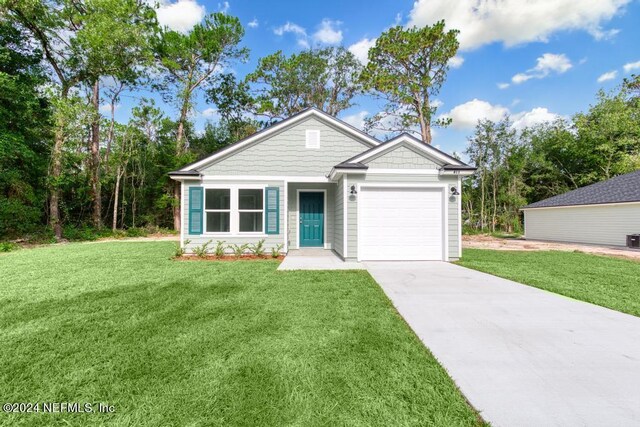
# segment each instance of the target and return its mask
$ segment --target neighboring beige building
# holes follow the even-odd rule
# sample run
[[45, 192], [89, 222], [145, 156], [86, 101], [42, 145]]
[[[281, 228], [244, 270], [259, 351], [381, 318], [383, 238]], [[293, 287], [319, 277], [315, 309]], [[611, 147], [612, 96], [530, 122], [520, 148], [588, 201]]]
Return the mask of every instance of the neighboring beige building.
[[581, 188], [531, 204], [523, 208], [525, 220], [525, 235], [526, 239], [617, 246], [626, 246], [626, 236], [632, 234], [640, 234], [640, 170]]

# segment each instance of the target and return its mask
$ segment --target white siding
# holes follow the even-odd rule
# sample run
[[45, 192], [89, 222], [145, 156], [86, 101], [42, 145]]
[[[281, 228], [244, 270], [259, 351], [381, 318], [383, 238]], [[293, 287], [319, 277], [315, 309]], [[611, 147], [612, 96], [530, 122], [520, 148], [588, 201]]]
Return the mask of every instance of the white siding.
[[527, 239], [621, 246], [626, 245], [626, 235], [640, 233], [640, 203], [627, 204], [558, 208], [551, 208], [529, 209], [524, 211], [525, 219], [525, 234]]

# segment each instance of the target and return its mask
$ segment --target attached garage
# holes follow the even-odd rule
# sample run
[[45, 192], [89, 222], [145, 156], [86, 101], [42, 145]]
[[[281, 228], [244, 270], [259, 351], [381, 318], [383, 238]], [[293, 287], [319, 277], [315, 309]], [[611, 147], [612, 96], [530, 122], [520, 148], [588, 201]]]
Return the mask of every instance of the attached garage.
[[358, 225], [358, 259], [363, 260], [444, 260], [446, 252], [446, 228], [443, 221], [446, 217], [445, 188], [441, 186], [425, 187], [363, 186], [359, 188]]
[[589, 244], [613, 246], [626, 246], [626, 235], [640, 234], [640, 170], [632, 173], [623, 175], [528, 205], [523, 208], [525, 221], [525, 238], [533, 240], [584, 243]]

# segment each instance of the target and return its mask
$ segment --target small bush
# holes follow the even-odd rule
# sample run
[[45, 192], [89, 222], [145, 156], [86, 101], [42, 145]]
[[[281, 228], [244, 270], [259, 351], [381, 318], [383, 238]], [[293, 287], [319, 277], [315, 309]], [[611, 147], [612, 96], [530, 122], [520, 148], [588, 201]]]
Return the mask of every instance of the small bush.
[[184, 241], [184, 247], [181, 247], [180, 243], [178, 242], [176, 245], [175, 253], [175, 257], [181, 257], [186, 253], [186, 249], [185, 248], [190, 242], [190, 240], [188, 239]]
[[19, 249], [19, 245], [15, 243], [11, 242], [0, 242], [0, 252], [10, 252]]
[[239, 244], [232, 244], [227, 247], [232, 250], [235, 257], [238, 258], [245, 254], [245, 253], [249, 247], [249, 244], [237, 245]]
[[264, 249], [265, 239], [261, 239], [255, 244], [249, 245], [249, 249], [255, 256], [259, 257], [263, 257], [265, 253], [265, 247]]
[[193, 249], [194, 254], [199, 257], [201, 258], [205, 258], [208, 253], [208, 249], [209, 245], [213, 242], [210, 240], [206, 242], [199, 246], [195, 246]]
[[127, 237], [145, 237], [149, 234], [145, 228], [137, 227], [132, 227], [127, 229], [126, 230], [125, 232]]
[[220, 241], [219, 239], [216, 243], [216, 246], [214, 250], [214, 255], [219, 258], [224, 256], [225, 254], [225, 241]]
[[271, 248], [271, 254], [272, 258], [278, 258], [278, 257], [280, 254], [280, 252], [284, 245], [282, 244], [277, 244], [276, 246]]

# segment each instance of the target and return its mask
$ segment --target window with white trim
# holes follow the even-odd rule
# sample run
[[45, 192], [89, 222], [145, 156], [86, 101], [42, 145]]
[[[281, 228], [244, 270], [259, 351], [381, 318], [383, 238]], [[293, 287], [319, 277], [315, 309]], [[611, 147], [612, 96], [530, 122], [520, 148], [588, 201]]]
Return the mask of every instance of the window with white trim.
[[320, 148], [320, 130], [312, 130], [308, 129], [305, 133], [306, 138], [305, 147], [307, 148], [316, 149]]
[[231, 189], [216, 189], [206, 189], [205, 196], [206, 232], [213, 233], [226, 233], [230, 232], [231, 214]]
[[205, 233], [247, 234], [264, 232], [264, 188], [232, 188], [205, 188]]

